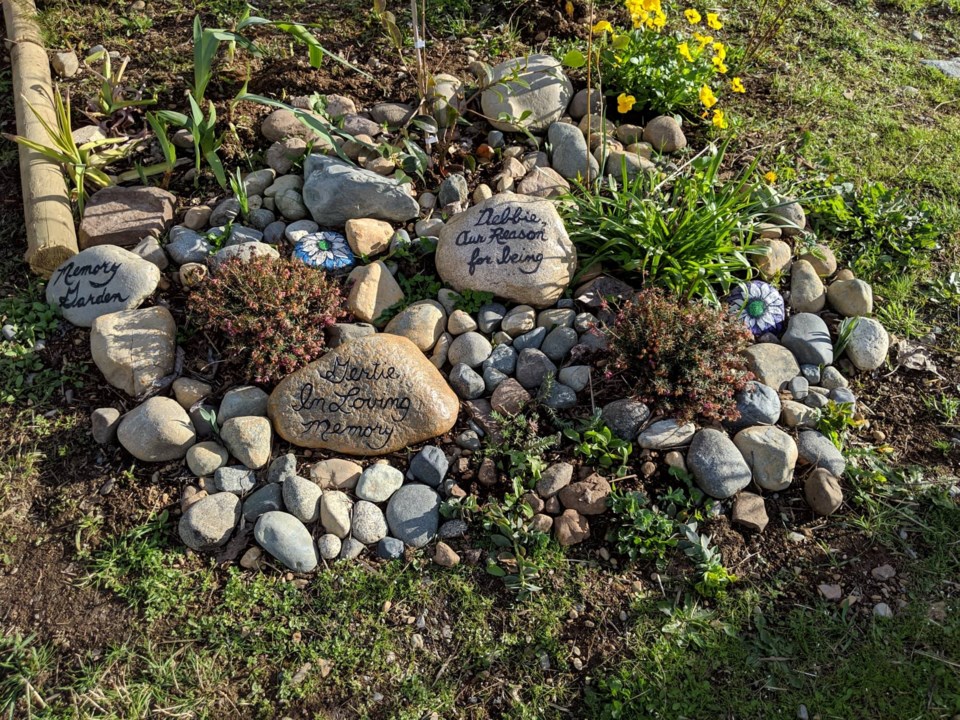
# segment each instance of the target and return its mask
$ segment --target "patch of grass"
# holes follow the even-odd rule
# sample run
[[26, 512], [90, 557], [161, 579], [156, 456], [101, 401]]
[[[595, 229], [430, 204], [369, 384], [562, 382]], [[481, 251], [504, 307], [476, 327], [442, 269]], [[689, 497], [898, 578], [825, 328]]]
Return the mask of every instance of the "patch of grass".
[[39, 642], [34, 636], [26, 637], [18, 634], [0, 635], [0, 714], [11, 719], [19, 715], [18, 710], [26, 712], [25, 718], [46, 708], [46, 703], [37, 691], [40, 678], [48, 672], [53, 660], [53, 654], [48, 646]]

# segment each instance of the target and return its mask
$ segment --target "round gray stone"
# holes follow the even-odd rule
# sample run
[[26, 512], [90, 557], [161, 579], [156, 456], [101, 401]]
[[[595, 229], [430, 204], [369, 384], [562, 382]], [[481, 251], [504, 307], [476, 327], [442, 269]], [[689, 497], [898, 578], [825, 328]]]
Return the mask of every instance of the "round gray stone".
[[283, 500], [287, 510], [299, 520], [305, 524], [314, 523], [320, 518], [320, 504], [323, 492], [319, 485], [310, 480], [296, 475], [287, 476], [283, 483], [275, 484], [282, 489]]
[[493, 349], [488, 339], [477, 332], [469, 332], [456, 337], [451, 344], [448, 353], [448, 360], [451, 365], [464, 364], [472, 369], [481, 365], [491, 354]]
[[492, 368], [508, 376], [512, 375], [516, 371], [517, 355], [518, 351], [509, 345], [497, 345], [492, 351], [489, 357], [482, 363], [483, 369]]
[[637, 437], [640, 429], [650, 416], [649, 408], [640, 401], [627, 398], [608, 403], [601, 411], [601, 419], [608, 426], [615, 436], [623, 440], [632, 441]]
[[712, 497], [720, 499], [731, 497], [744, 488], [750, 483], [752, 473], [741, 453], [726, 433], [713, 429], [702, 429], [694, 436], [686, 458], [687, 463], [699, 488]]
[[317, 547], [320, 557], [325, 560], [333, 560], [338, 557], [342, 546], [342, 541], [335, 535], [328, 533], [320, 537], [317, 541]]
[[841, 478], [845, 471], [846, 463], [842, 454], [827, 437], [816, 431], [806, 431], [800, 433], [797, 440], [799, 458], [802, 463], [824, 469], [837, 478]]
[[222, 546], [228, 541], [241, 516], [241, 503], [235, 495], [227, 493], [217, 493], [205, 497], [191, 505], [182, 516], [178, 525], [178, 531], [181, 538], [187, 546], [197, 551], [210, 551]]
[[245, 499], [242, 506], [242, 513], [245, 520], [254, 521], [266, 512], [284, 510], [283, 493], [283, 485], [275, 483], [270, 483], [256, 490]]
[[757, 425], [774, 425], [779, 420], [782, 408], [778, 393], [767, 385], [754, 381], [749, 381], [743, 390], [737, 393], [735, 397], [737, 408], [740, 414], [740, 418], [727, 424], [731, 432], [736, 432], [744, 428]]
[[435, 536], [439, 522], [440, 497], [433, 489], [423, 484], [413, 483], [401, 487], [391, 498], [388, 505], [386, 516], [391, 534], [406, 544], [415, 547], [421, 547], [426, 544]]
[[358, 498], [374, 503], [385, 502], [403, 485], [403, 472], [385, 463], [376, 463], [365, 469], [358, 480], [355, 492]]
[[377, 505], [364, 500], [360, 500], [354, 505], [352, 517], [352, 537], [364, 544], [372, 544], [378, 542], [387, 535], [387, 524], [383, 513]]
[[254, 528], [254, 537], [264, 550], [289, 569], [295, 572], [305, 573], [314, 570], [317, 564], [317, 553], [310, 532], [296, 517], [288, 513], [277, 511], [271, 511], [260, 516]]
[[482, 376], [465, 364], [461, 363], [455, 365], [451, 370], [448, 377], [449, 383], [459, 397], [465, 400], [473, 400], [482, 397], [486, 390], [485, 382]]

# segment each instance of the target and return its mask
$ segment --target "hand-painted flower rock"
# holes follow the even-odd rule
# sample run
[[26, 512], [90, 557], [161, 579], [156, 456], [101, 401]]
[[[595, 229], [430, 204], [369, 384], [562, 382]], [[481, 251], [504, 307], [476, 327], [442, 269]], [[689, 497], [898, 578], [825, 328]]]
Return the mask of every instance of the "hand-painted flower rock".
[[756, 337], [768, 332], [776, 333], [781, 329], [785, 320], [785, 304], [782, 296], [771, 284], [761, 281], [752, 281], [737, 287], [727, 299], [730, 312], [742, 320]]
[[343, 234], [331, 231], [320, 231], [306, 235], [296, 242], [293, 252], [293, 257], [312, 267], [318, 267], [328, 270], [336, 270], [352, 267], [355, 263], [355, 258]]

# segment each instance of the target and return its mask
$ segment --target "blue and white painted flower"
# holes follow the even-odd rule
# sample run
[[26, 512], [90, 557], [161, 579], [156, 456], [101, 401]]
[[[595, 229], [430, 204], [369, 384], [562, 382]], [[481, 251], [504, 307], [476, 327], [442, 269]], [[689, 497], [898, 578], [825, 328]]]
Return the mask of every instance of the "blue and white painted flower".
[[296, 242], [293, 252], [293, 257], [312, 267], [317, 267], [329, 270], [337, 270], [352, 267], [355, 263], [355, 258], [343, 234], [331, 231], [320, 231], [305, 235]]
[[761, 281], [751, 281], [736, 288], [727, 299], [730, 312], [742, 320], [755, 337], [768, 332], [776, 333], [781, 330], [786, 317], [785, 304], [782, 296], [771, 284]]

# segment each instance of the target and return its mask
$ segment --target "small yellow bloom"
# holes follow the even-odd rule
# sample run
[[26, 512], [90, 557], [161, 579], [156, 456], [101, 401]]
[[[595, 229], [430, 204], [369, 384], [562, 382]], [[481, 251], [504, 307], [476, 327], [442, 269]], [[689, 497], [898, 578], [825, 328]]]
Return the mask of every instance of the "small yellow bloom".
[[694, 9], [688, 9], [683, 12], [689, 24], [694, 25], [700, 23], [702, 18], [700, 14]]
[[618, 106], [618, 112], [622, 114], [629, 112], [632, 109], [636, 102], [635, 97], [621, 93], [617, 98]]
[[703, 85], [699, 91], [699, 99], [705, 108], [709, 109], [717, 103], [717, 99], [712, 90], [708, 85]]
[[661, 0], [643, 0], [642, 4], [644, 9], [649, 12], [656, 13], [662, 13]]
[[698, 32], [694, 32], [694, 37], [698, 42], [702, 50], [706, 45], [707, 45], [713, 42], [712, 36], [704, 35]]
[[575, 8], [571, 0], [567, 0], [565, 4], [565, 10], [568, 16], [568, 17], [572, 18], [574, 16]]
[[722, 29], [723, 25], [719, 19], [719, 15], [716, 13], [711, 13], [707, 12], [707, 24], [710, 28], [714, 30], [718, 30]]
[[728, 123], [725, 118], [723, 110], [718, 109], [714, 111], [712, 119], [712, 124], [720, 129], [725, 129], [728, 127]]
[[765, 173], [764, 178], [768, 184], [773, 184], [777, 181], [778, 177], [776, 173], [772, 170]]
[[657, 11], [654, 16], [652, 23], [653, 28], [658, 29], [665, 27], [666, 23], [666, 18], [665, 14], [661, 11]]
[[728, 72], [728, 68], [718, 56], [712, 57], [712, 61], [716, 68], [719, 73], [724, 74]]
[[731, 82], [731, 88], [734, 93], [745, 93], [746, 90], [740, 77], [734, 77]]
[[725, 60], [726, 56], [726, 48], [721, 42], [717, 42], [712, 45], [712, 47], [717, 57], [721, 60]]
[[677, 48], [680, 55], [689, 62], [693, 62], [694, 59], [690, 51], [689, 46], [687, 42], [683, 42], [678, 45]]
[[595, 35], [603, 32], [607, 32], [612, 33], [613, 29], [611, 23], [605, 20], [598, 21], [593, 27], [592, 31]]

